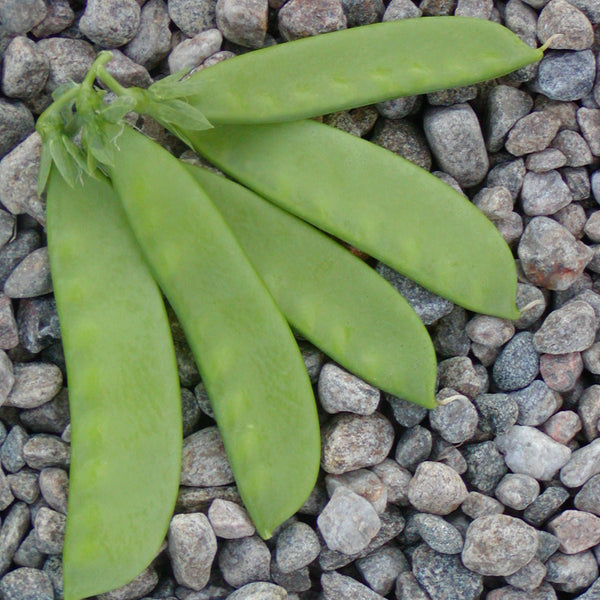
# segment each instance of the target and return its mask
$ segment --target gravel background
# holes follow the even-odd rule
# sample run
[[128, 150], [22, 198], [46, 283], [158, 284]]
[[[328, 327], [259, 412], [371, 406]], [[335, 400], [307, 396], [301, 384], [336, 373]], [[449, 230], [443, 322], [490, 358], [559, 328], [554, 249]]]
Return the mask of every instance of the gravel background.
[[[239, 500], [203, 388], [177, 322], [173, 322], [183, 390], [185, 457], [178, 508], [162, 553], [138, 579], [102, 599], [257, 600], [293, 599], [504, 600], [600, 599], [600, 341], [600, 170], [600, 0], [420, 0], [288, 0], [147, 0], [0, 0], [0, 203], [0, 492], [0, 600], [61, 600], [61, 560], [68, 482], [69, 448], [68, 404], [63, 358], [44, 236], [44, 203], [35, 192], [41, 145], [33, 124], [55, 88], [70, 79], [80, 81], [99, 49], [117, 49], [109, 70], [125, 85], [146, 86], [169, 71], [206, 66], [260, 46], [379, 21], [443, 14], [467, 15], [502, 22], [533, 47], [560, 32], [542, 61], [495, 82], [390, 102], [324, 117], [327, 123], [367, 138], [432, 171], [465, 194], [490, 217], [512, 247], [520, 269], [518, 303], [523, 315], [515, 322], [469, 313], [421, 289], [382, 264], [376, 268], [410, 301], [429, 328], [439, 356], [439, 398], [448, 401], [431, 413], [382, 393], [349, 374], [307, 345], [302, 348], [318, 396], [323, 424], [322, 477], [306, 505], [265, 543], [257, 535]], [[145, 118], [139, 126], [180, 153], [185, 150]]]

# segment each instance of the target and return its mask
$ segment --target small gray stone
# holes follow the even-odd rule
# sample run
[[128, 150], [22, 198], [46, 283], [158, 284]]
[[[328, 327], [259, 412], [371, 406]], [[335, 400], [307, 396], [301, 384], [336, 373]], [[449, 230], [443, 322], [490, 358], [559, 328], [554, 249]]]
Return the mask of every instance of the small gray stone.
[[158, 575], [151, 565], [130, 582], [121, 587], [99, 595], [96, 600], [133, 600], [144, 596], [153, 590], [158, 582]]
[[488, 187], [497, 186], [502, 186], [509, 190], [514, 201], [516, 201], [522, 185], [526, 172], [525, 164], [523, 158], [513, 160], [507, 160], [507, 162], [500, 163], [493, 167], [489, 172], [486, 179], [486, 184]]
[[465, 103], [475, 99], [477, 97], [478, 89], [476, 85], [446, 89], [426, 94], [427, 102], [430, 106], [448, 106]]
[[589, 50], [578, 51], [566, 51], [550, 51], [546, 53], [539, 64], [537, 77], [535, 83], [540, 92], [552, 99], [564, 101], [578, 100], [590, 94], [594, 84], [596, 66], [593, 53]]
[[[593, 109], [582, 107], [577, 112], [577, 120], [582, 133], [592, 153], [596, 156], [600, 156], [600, 143], [599, 139], [600, 135], [600, 109]], [[591, 181], [595, 181], [594, 176], [593, 176]], [[597, 199], [600, 194], [595, 194]], [[595, 175], [596, 180], [599, 175]]]
[[13, 474], [8, 475], [7, 478], [12, 492], [17, 499], [25, 502], [28, 504], [33, 504], [38, 498], [40, 494], [38, 483], [38, 473], [28, 468], [24, 468]]
[[15, 499], [11, 490], [10, 483], [0, 466], [0, 511], [4, 511], [12, 504]]
[[60, 436], [64, 431], [68, 424], [69, 418], [68, 391], [65, 387], [54, 399], [37, 408], [22, 411], [20, 417], [22, 422], [30, 431], [35, 432], [53, 433]]
[[430, 600], [430, 597], [421, 586], [413, 574], [409, 571], [400, 574], [396, 581], [395, 594], [395, 598], [398, 600]]
[[170, 17], [180, 30], [184, 32], [186, 36], [192, 37], [205, 30], [214, 28], [216, 24], [215, 16], [216, 4], [215, 0], [168, 0], [168, 9]]
[[465, 330], [466, 322], [467, 319], [465, 310], [461, 307], [455, 306], [449, 314], [443, 317], [437, 322], [432, 338], [436, 351], [441, 357], [446, 358], [457, 356], [465, 356], [469, 353], [471, 344]]
[[507, 138], [506, 145], [506, 149], [512, 154], [516, 156], [520, 156], [534, 152], [538, 152], [547, 148], [558, 132], [560, 125], [559, 119], [550, 112], [540, 111], [536, 111], [518, 120], [510, 131]]
[[[546, 531], [538, 530], [538, 549], [536, 553], [536, 559], [543, 563], [547, 561], [549, 557], [557, 551], [560, 544], [559, 540], [552, 534]], [[559, 489], [557, 488], [548, 488], [551, 489]]]
[[378, 408], [381, 393], [377, 389], [333, 363], [327, 363], [321, 369], [318, 382], [318, 393], [321, 406], [329, 413], [350, 412], [363, 415], [370, 415]]
[[79, 26], [82, 33], [93, 42], [103, 48], [113, 48], [122, 46], [133, 39], [140, 24], [140, 7], [136, 0], [88, 0], [83, 14], [79, 22]]
[[574, 238], [568, 230], [549, 217], [534, 217], [526, 227], [518, 248], [518, 254], [521, 261], [521, 265], [527, 277], [533, 284], [553, 290], [564, 290], [571, 286], [580, 275], [593, 256], [592, 250]]
[[408, 487], [412, 474], [408, 470], [403, 468], [395, 461], [391, 459], [385, 459], [384, 461], [370, 468], [387, 488], [387, 502], [404, 506], [408, 505]]
[[430, 424], [432, 429], [436, 431], [442, 438], [452, 444], [460, 444], [470, 439], [474, 434], [476, 430], [478, 422], [478, 414], [476, 409], [469, 399], [464, 396], [458, 395], [450, 402], [441, 404], [429, 413]]
[[521, 194], [521, 199], [524, 213], [530, 216], [550, 215], [555, 213], [562, 208], [568, 205], [572, 201], [572, 196], [568, 187], [561, 177], [558, 171], [551, 171], [544, 173], [535, 173], [531, 172], [527, 173], [524, 179]]
[[590, 443], [574, 451], [568, 463], [561, 469], [560, 476], [561, 482], [566, 486], [572, 488], [578, 487], [582, 485], [594, 475], [600, 474], [600, 439], [595, 439]]
[[394, 588], [394, 584], [399, 575], [403, 572], [408, 572], [410, 569], [407, 561], [401, 550], [395, 546], [387, 545], [380, 548], [374, 552], [356, 561], [356, 566], [363, 579], [368, 585], [375, 592], [384, 596]]
[[462, 560], [465, 566], [471, 570], [482, 575], [503, 576], [511, 575], [527, 564], [534, 558], [538, 544], [538, 537], [535, 529], [519, 519], [504, 515], [493, 515], [476, 518], [468, 528], [462, 553]]
[[[473, 203], [491, 219], [501, 219], [509, 217], [513, 210], [513, 203], [511, 194], [509, 190], [502, 186], [495, 186], [491, 187], [483, 187], [473, 198]], [[498, 319], [495, 317], [488, 317], [492, 319]], [[484, 317], [484, 315], [479, 316]]]
[[559, 470], [568, 463], [571, 456], [571, 450], [533, 427], [516, 425], [505, 434], [496, 438], [496, 444], [504, 456], [507, 466], [515, 473], [521, 473], [543, 481], [551, 480]]
[[66, 515], [67, 509], [68, 487], [68, 474], [62, 469], [52, 467], [41, 470], [39, 477], [39, 485], [42, 496], [49, 506], [56, 511]]
[[414, 476], [409, 484], [408, 497], [411, 503], [418, 511], [440, 515], [446, 515], [457, 509], [468, 494], [465, 484], [459, 475], [451, 468], [443, 464], [427, 461], [420, 464], [417, 468]]
[[596, 600], [600, 595], [600, 577], [582, 594], [577, 596], [575, 600]]
[[289, 0], [280, 10], [278, 16], [279, 31], [284, 39], [288, 41], [347, 28], [347, 21], [340, 0]]
[[33, 117], [26, 105], [20, 102], [0, 99], [0, 159], [6, 155], [33, 132]]
[[471, 444], [464, 447], [463, 452], [467, 465], [466, 480], [477, 490], [485, 494], [491, 494], [495, 488], [497, 484], [507, 471], [505, 462], [494, 441], [486, 441], [476, 444]]
[[375, 126], [371, 139], [372, 142], [389, 150], [427, 170], [431, 170], [432, 162], [431, 155], [424, 136], [422, 132], [409, 119], [380, 119]]
[[6, 572], [11, 564], [12, 559], [19, 546], [29, 530], [30, 520], [29, 508], [23, 503], [17, 503], [12, 505], [8, 513], [4, 518], [0, 532], [0, 577]]
[[373, 466], [381, 462], [389, 455], [394, 439], [394, 431], [390, 422], [382, 415], [377, 412], [371, 415], [362, 416], [345, 413], [336, 415], [327, 422], [322, 429], [322, 468], [329, 473], [339, 474], [365, 467]]
[[487, 516], [497, 514], [501, 514], [505, 511], [503, 505], [496, 499], [481, 493], [472, 491], [463, 502], [460, 510], [473, 519], [483, 516]]
[[[124, 54], [136, 63], [148, 69], [154, 68], [170, 51], [172, 33], [169, 28], [170, 21], [165, 2], [161, 0], [148, 0], [141, 9], [140, 24], [136, 34], [133, 38], [123, 49]], [[195, 1], [183, 0], [183, 5], [199, 4]], [[180, 4], [176, 0], [172, 0], [169, 4], [169, 10], [172, 5]], [[211, 0], [210, 3], [214, 13], [214, 4]], [[195, 35], [198, 31], [190, 34]]]
[[554, 213], [554, 218], [564, 227], [577, 239], [583, 238], [583, 231], [587, 218], [584, 207], [579, 204], [572, 203]]
[[331, 496], [337, 487], [344, 486], [369, 501], [378, 514], [384, 512], [387, 504], [387, 488], [374, 472], [366, 469], [360, 469], [339, 475], [327, 475], [325, 479], [328, 494]]
[[13, 39], [6, 49], [3, 60], [2, 83], [2, 90], [6, 96], [22, 99], [28, 99], [40, 93], [43, 89], [49, 73], [49, 62], [43, 53], [38, 50], [35, 43], [24, 36], [18, 36]]
[[256, 582], [245, 585], [227, 596], [228, 600], [286, 600], [289, 596], [285, 588], [271, 583], [263, 582]]
[[227, 457], [220, 434], [216, 426], [212, 426], [203, 429], [185, 438], [183, 445], [181, 476], [181, 484], [202, 487], [225, 485], [233, 482], [234, 478]]
[[432, 446], [432, 436], [429, 430], [418, 425], [404, 431], [401, 435], [396, 446], [395, 455], [396, 462], [402, 467], [410, 471], [414, 471], [420, 463], [428, 458], [431, 452]]
[[511, 575], [506, 577], [506, 581], [514, 587], [527, 592], [532, 592], [538, 588], [542, 582], [546, 574], [546, 569], [543, 563], [536, 558], [534, 558], [526, 565]]
[[535, 11], [524, 3], [519, 0], [509, 0], [504, 11], [504, 19], [507, 27], [515, 33], [528, 45], [535, 47], [536, 43], [536, 27], [537, 15]]
[[320, 545], [318, 536], [308, 524], [301, 522], [296, 522], [290, 524], [280, 531], [277, 537], [275, 553], [275, 559], [278, 567], [281, 572], [287, 574], [302, 568], [310, 564], [318, 557], [320, 550]]
[[263, 45], [266, 33], [268, 17], [268, 0], [218, 0], [216, 4], [216, 23], [225, 38], [244, 47], [259, 48]]
[[68, 466], [70, 461], [70, 446], [55, 436], [47, 434], [38, 434], [33, 436], [27, 441], [23, 447], [23, 456], [28, 466], [34, 469], [40, 470], [47, 467], [59, 467], [64, 468]]
[[574, 506], [581, 511], [585, 511], [600, 516], [600, 475], [595, 475], [588, 480], [574, 498]]
[[582, 428], [581, 420], [577, 414], [572, 411], [559, 411], [543, 424], [542, 429], [545, 433], [560, 443], [567, 445]]
[[147, 88], [152, 83], [152, 79], [146, 69], [132, 60], [120, 51], [116, 49], [112, 49], [112, 59], [106, 65], [107, 72], [111, 75], [122, 85], [126, 87], [136, 86], [137, 87]]
[[3, 0], [0, 4], [0, 20], [4, 29], [11, 33], [22, 34], [29, 32], [32, 28], [43, 20], [47, 12], [46, 3], [42, 0]]
[[434, 551], [444, 554], [458, 554], [462, 551], [463, 545], [463, 539], [460, 533], [456, 528], [441, 517], [437, 515], [427, 514], [416, 514], [414, 520], [419, 534], [425, 543], [427, 543]]
[[218, 564], [224, 579], [231, 586], [237, 588], [256, 581], [269, 581], [270, 575], [271, 554], [265, 543], [257, 535], [234, 540], [226, 540], [218, 553]]
[[380, 520], [372, 505], [365, 499], [344, 487], [338, 487], [334, 492], [330, 500], [317, 519], [319, 529], [328, 547], [348, 555], [355, 554], [366, 548], [369, 543], [375, 537], [381, 526]]
[[466, 569], [461, 563], [460, 558], [456, 555], [437, 553], [424, 543], [416, 548], [412, 556], [413, 568], [413, 574], [420, 584], [427, 592], [430, 598], [437, 600], [476, 600], [481, 597], [483, 589], [483, 582], [481, 576]]
[[448, 358], [438, 364], [439, 388], [448, 388], [456, 392], [463, 394], [469, 398], [474, 398], [486, 390], [488, 382], [487, 371], [481, 372], [474, 366], [470, 358], [463, 356]]
[[[476, 315], [466, 324], [466, 333], [473, 342], [490, 347], [500, 347], [510, 340], [515, 331], [514, 325], [510, 321], [496, 317], [485, 315]], [[499, 188], [507, 192], [506, 188]]]
[[548, 530], [556, 536], [560, 542], [560, 551], [566, 554], [574, 554], [582, 552], [600, 543], [600, 518], [590, 513], [579, 510], [566, 510], [551, 520], [548, 524]]
[[584, 228], [584, 232], [587, 237], [594, 242], [600, 242], [600, 212], [593, 212], [587, 220]]
[[168, 59], [169, 69], [172, 74], [177, 72], [189, 70], [201, 64], [207, 58], [219, 50], [223, 39], [219, 29], [211, 29], [202, 32], [190, 39], [184, 40], [173, 49]]
[[600, 385], [590, 385], [583, 393], [579, 399], [578, 412], [586, 437], [590, 442], [599, 436], [598, 427], [598, 422], [600, 418]]
[[499, 393], [494, 394], [481, 394], [474, 399], [474, 404], [479, 414], [478, 426], [481, 431], [486, 433], [501, 434], [507, 431], [516, 423], [518, 416], [519, 409], [515, 400], [510, 395]]
[[35, 536], [35, 532], [31, 531], [21, 543], [13, 558], [13, 562], [20, 567], [29, 567], [37, 569], [40, 569], [44, 563], [45, 555], [38, 551]]
[[567, 160], [566, 165], [570, 167], [581, 167], [590, 164], [593, 160], [592, 154], [587, 143], [581, 135], [574, 131], [564, 130], [559, 132], [553, 141], [552, 146], [560, 150]]
[[588, 199], [591, 195], [589, 175], [585, 167], [564, 167], [562, 170], [562, 175], [570, 190], [573, 197], [573, 201], [577, 202]]
[[556, 584], [557, 589], [567, 592], [572, 592], [581, 591], [590, 586], [598, 577], [599, 572], [598, 568], [598, 564], [592, 552], [590, 550], [572, 555], [568, 555], [557, 551], [546, 563], [547, 570], [546, 581]]
[[507, 217], [502, 219], [498, 219], [492, 222], [506, 242], [511, 248], [515, 246], [522, 234], [524, 228], [523, 219], [519, 213], [513, 212]]
[[526, 166], [527, 170], [536, 173], [546, 173], [564, 166], [567, 164], [567, 158], [559, 149], [552, 147], [541, 151], [529, 154], [526, 159]]
[[52, 290], [52, 283], [50, 273], [50, 266], [48, 256], [48, 249], [45, 247], [34, 251], [23, 260], [13, 271], [6, 281], [4, 288], [4, 294], [10, 298], [30, 298], [50, 293]]
[[341, 598], [351, 598], [354, 600], [383, 600], [383, 596], [371, 590], [371, 589], [352, 578], [335, 572], [330, 572], [321, 574], [321, 584], [323, 591], [323, 600], [338, 600]]
[[[55, 299], [51, 296], [46, 296], [30, 299], [20, 299], [16, 322], [18, 330], [18, 336], [21, 346], [33, 354], [39, 353], [62, 339], [61, 334]], [[60, 367], [64, 366], [64, 359]]]
[[[417, 104], [417, 96], [409, 96], [407, 97], [402, 97], [382, 102], [376, 104], [377, 110], [381, 116], [387, 119], [403, 119], [411, 114]], [[414, 5], [410, 0], [406, 1], [414, 7]]]
[[244, 508], [234, 502], [217, 498], [211, 503], [208, 513], [208, 518], [216, 536], [227, 539], [235, 539], [250, 536], [255, 533], [255, 528], [248, 514]]
[[487, 116], [486, 139], [487, 147], [490, 152], [496, 152], [502, 149], [507, 134], [517, 121], [529, 114], [533, 106], [533, 100], [529, 94], [512, 86], [498, 85], [491, 90], [487, 101]]
[[73, 24], [76, 15], [67, 0], [46, 0], [47, 12], [45, 18], [31, 29], [31, 33], [38, 39], [49, 37], [63, 31]]
[[449, 107], [437, 108], [430, 108], [426, 113], [424, 119], [424, 131], [433, 153], [442, 169], [454, 177], [462, 187], [471, 187], [481, 182], [486, 176], [489, 165], [482, 133], [476, 114], [468, 104], [458, 104]]
[[45, 54], [49, 61], [50, 70], [44, 91], [51, 92], [60, 86], [73, 81], [77, 83], [82, 81], [94, 61], [96, 54], [91, 44], [83, 40], [53, 37], [41, 40], [37, 43], [38, 48]]
[[569, 494], [564, 488], [558, 487], [549, 487], [531, 503], [524, 512], [523, 516], [526, 521], [536, 527], [540, 526], [552, 516], [562, 505], [569, 498]]
[[511, 391], [523, 388], [530, 384], [538, 374], [539, 368], [539, 357], [533, 343], [533, 335], [529, 332], [521, 332], [514, 336], [506, 345], [501, 352], [493, 368], [493, 378], [498, 388], [504, 391]]
[[539, 496], [540, 490], [540, 486], [536, 479], [527, 475], [510, 473], [505, 475], [498, 485], [495, 491], [496, 497], [507, 507], [520, 511], [525, 509]]
[[49, 363], [22, 363], [14, 365], [14, 374], [15, 380], [5, 405], [25, 409], [35, 408], [49, 401], [57, 395], [62, 386], [62, 373], [57, 366]]
[[537, 25], [537, 33], [539, 40], [543, 43], [547, 42], [552, 36], [556, 36], [550, 43], [549, 47], [555, 49], [578, 50], [584, 50], [591, 47], [594, 41], [594, 31], [592, 25], [584, 13], [579, 10], [572, 4], [564, 0], [550, 0], [540, 13]]
[[62, 514], [45, 507], [41, 507], [35, 517], [35, 532], [37, 548], [40, 552], [48, 554], [60, 554], [63, 548], [64, 540], [66, 517]]
[[23, 567], [14, 570], [0, 580], [0, 596], [5, 600], [55, 600], [54, 592], [50, 577], [37, 568]]
[[515, 401], [518, 406], [519, 412], [517, 423], [523, 425], [537, 426], [542, 424], [556, 412], [560, 407], [562, 403], [562, 399], [558, 393], [548, 387], [543, 381], [535, 380], [527, 387], [510, 394], [510, 398]]
[[16, 231], [16, 223], [14, 215], [4, 210], [0, 210], [0, 248], [4, 247], [4, 246], [14, 238]]
[[11, 428], [0, 449], [0, 460], [5, 470], [11, 473], [17, 473], [25, 464], [25, 460], [23, 454], [23, 448], [29, 437], [25, 430], [18, 424]]
[[385, 6], [383, 0], [342, 0], [342, 4], [347, 20], [348, 27], [362, 26], [381, 21], [383, 15], [385, 10]]
[[424, 419], [427, 414], [427, 410], [423, 407], [386, 393], [385, 392], [384, 398], [391, 406], [395, 421], [403, 427], [410, 428], [420, 423]]
[[0, 406], [5, 404], [15, 383], [14, 368], [10, 359], [6, 353], [0, 350]]
[[422, 15], [422, 11], [410, 0], [391, 0], [386, 9], [382, 19], [383, 22], [419, 17]]
[[178, 583], [194, 590], [202, 590], [208, 582], [210, 576], [211, 568], [217, 549], [217, 540], [207, 517], [203, 513], [176, 514], [170, 522], [168, 536], [168, 548], [174, 575]]

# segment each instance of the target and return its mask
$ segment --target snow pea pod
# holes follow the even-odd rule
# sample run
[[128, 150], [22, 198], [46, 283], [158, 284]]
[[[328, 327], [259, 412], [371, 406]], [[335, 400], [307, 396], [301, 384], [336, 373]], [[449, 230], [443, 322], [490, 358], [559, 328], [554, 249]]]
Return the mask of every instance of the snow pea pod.
[[221, 169], [280, 207], [361, 249], [432, 291], [468, 309], [509, 319], [518, 318], [515, 302], [517, 280], [513, 257], [507, 245], [494, 226], [472, 203], [434, 176], [388, 150], [328, 126], [312, 121], [260, 125], [227, 125], [203, 132], [189, 132], [190, 138], [197, 150]]
[[[264, 123], [301, 119], [399, 97], [465, 85], [496, 78], [542, 58], [542, 50], [530, 48], [508, 29], [487, 20], [462, 17], [428, 17], [375, 24], [321, 35], [274, 46], [239, 56], [198, 72], [184, 82], [190, 103], [205, 115], [212, 124], [231, 123]], [[166, 93], [175, 89], [159, 82], [155, 90]]]
[[383, 390], [429, 408], [435, 408], [436, 357], [425, 326], [401, 295], [372, 269], [325, 234], [239, 185], [204, 169], [188, 165], [190, 171], [220, 211], [287, 319], [296, 330], [344, 367]]
[[158, 145], [127, 126], [118, 141], [120, 151], [110, 170], [113, 183], [120, 197], [131, 226], [158, 281], [181, 323], [207, 389], [241, 496], [261, 536], [269, 537], [276, 526], [297, 511], [313, 488], [319, 468], [320, 454], [319, 429], [315, 401], [305, 367], [291, 331], [272, 298], [217, 210], [182, 163]]
[[65, 600], [77, 600], [119, 587], [133, 579], [153, 560], [165, 536], [178, 493], [182, 438], [181, 401], [173, 344], [162, 297], [134, 239], [114, 191], [108, 183], [82, 175], [83, 181], [71, 188], [52, 167], [47, 192], [47, 232], [52, 275], [68, 372], [72, 456], [66, 533], [63, 558]]

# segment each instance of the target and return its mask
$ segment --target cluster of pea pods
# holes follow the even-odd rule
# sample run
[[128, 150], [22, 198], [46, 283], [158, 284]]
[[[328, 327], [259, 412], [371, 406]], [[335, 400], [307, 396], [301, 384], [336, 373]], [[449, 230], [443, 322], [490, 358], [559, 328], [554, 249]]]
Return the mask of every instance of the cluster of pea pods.
[[[290, 326], [340, 364], [381, 389], [427, 407], [435, 406], [436, 358], [427, 331], [412, 309], [387, 282], [330, 236], [346, 241], [433, 291], [470, 310], [515, 319], [516, 274], [512, 254], [493, 225], [469, 201], [430, 174], [382, 148], [307, 118], [398, 97], [464, 85], [497, 77], [541, 58], [541, 51], [528, 47], [504, 27], [483, 20], [439, 17], [373, 25], [284, 44], [239, 56], [183, 79], [168, 77], [145, 90], [123, 89], [100, 67], [39, 120], [45, 146], [40, 185], [47, 183], [47, 229], [52, 273], [67, 365], [72, 429], [72, 455], [64, 566], [65, 600], [76, 600], [126, 584], [152, 561], [164, 538], [178, 493], [182, 440], [180, 392], [175, 357], [163, 294], [180, 320], [206, 386], [240, 493], [260, 535], [266, 538], [302, 505], [315, 483], [320, 459], [319, 424], [311, 385]], [[240, 183], [183, 162], [133, 128], [110, 117], [98, 91], [89, 92], [96, 76], [121, 97], [122, 114], [131, 108], [154, 116], [211, 162]], [[87, 162], [69, 137], [80, 131]]]

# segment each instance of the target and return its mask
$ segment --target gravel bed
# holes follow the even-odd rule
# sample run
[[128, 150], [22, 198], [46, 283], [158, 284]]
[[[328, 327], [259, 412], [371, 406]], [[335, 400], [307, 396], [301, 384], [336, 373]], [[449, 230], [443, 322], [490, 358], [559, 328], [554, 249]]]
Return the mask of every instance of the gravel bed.
[[[163, 551], [138, 579], [100, 599], [230, 600], [380, 600], [507, 600], [600, 599], [600, 221], [600, 2], [596, 0], [389, 0], [121, 0], [0, 0], [0, 286], [0, 600], [62, 600], [61, 557], [67, 502], [69, 455], [69, 414], [63, 354], [45, 244], [44, 203], [35, 192], [41, 145], [33, 125], [55, 89], [68, 80], [80, 81], [100, 49], [115, 49], [109, 69], [124, 85], [145, 86], [171, 71], [208, 66], [250, 49], [377, 21], [454, 14], [500, 21], [533, 46], [560, 32], [541, 62], [491, 83], [387, 102], [325, 117], [325, 122], [364, 137], [425, 167], [469, 197], [496, 225], [513, 250], [519, 267], [518, 322], [472, 314], [416, 286], [382, 264], [376, 269], [409, 300], [430, 330], [439, 358], [439, 398], [447, 401], [431, 412], [382, 393], [348, 373], [306, 343], [302, 347], [320, 406], [323, 429], [322, 471], [316, 489], [298, 514], [280, 527], [271, 540], [261, 541], [240, 502], [202, 384], [177, 324], [173, 322], [181, 380], [186, 455], [178, 504]], [[143, 128], [180, 153], [184, 150], [146, 121]]]

